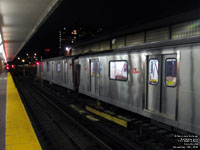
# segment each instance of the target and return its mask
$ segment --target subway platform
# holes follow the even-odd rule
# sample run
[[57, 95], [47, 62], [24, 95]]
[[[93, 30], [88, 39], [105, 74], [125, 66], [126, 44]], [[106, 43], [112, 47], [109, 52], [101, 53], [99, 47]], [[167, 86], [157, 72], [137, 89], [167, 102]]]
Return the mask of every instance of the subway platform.
[[40, 150], [42, 149], [28, 116], [25, 109], [17, 90], [13, 81], [11, 74], [6, 72], [1, 74], [0, 75], [0, 150]]

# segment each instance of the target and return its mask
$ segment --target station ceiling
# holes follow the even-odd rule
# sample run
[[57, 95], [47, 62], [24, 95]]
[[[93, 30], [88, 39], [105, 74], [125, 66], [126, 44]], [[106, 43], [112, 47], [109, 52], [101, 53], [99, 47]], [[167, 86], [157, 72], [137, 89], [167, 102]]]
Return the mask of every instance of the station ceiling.
[[[60, 3], [63, 0], [0, 0], [0, 29], [2, 40], [1, 45], [4, 45], [5, 56], [7, 60], [8, 61], [12, 61], [18, 53], [29, 40], [38, 29], [55, 9]], [[2, 52], [0, 51], [1, 56], [2, 56]]]

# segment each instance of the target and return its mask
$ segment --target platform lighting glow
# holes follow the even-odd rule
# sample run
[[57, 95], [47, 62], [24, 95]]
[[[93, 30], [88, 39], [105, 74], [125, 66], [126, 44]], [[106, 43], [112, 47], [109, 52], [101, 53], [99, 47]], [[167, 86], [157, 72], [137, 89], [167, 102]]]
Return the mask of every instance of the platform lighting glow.
[[0, 34], [0, 54], [3, 56], [4, 62], [7, 62], [4, 48], [2, 41], [3, 43], [3, 41], [1, 33]]
[[0, 33], [0, 45], [2, 42], [2, 37]]
[[0, 47], [0, 54], [3, 56], [4, 62], [7, 62], [6, 58], [3, 44], [1, 44]]

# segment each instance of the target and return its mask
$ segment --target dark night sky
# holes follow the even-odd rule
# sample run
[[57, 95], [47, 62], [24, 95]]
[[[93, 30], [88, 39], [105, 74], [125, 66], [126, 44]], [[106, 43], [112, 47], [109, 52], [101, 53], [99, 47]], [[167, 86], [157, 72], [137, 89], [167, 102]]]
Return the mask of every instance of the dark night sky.
[[98, 28], [100, 27], [104, 29], [104, 31], [109, 31], [116, 30], [121, 27], [134, 25], [134, 23], [141, 21], [147, 22], [153, 20], [177, 14], [183, 12], [189, 11], [195, 9], [200, 9], [200, 0], [179, 0], [181, 1], [173, 0], [162, 0], [158, 1], [142, 0], [134, 0], [130, 1], [124, 0], [119, 1], [115, 0], [63, 0], [63, 2], [43, 25], [23, 49], [21, 53], [37, 49], [38, 51], [42, 51], [43, 49], [48, 48], [58, 51], [58, 44], [59, 30], [61, 27], [76, 26], [85, 26], [89, 28]]

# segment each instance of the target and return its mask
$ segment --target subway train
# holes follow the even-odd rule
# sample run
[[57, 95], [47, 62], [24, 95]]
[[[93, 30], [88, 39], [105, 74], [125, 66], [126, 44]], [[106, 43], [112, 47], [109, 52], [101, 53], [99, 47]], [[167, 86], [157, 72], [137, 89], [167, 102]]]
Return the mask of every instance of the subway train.
[[170, 40], [139, 45], [115, 49], [109, 51], [85, 54], [67, 57], [60, 57], [43, 60], [37, 67], [37, 76], [42, 78], [45, 80], [78, 92], [79, 93], [83, 94], [124, 109], [172, 126], [195, 134], [200, 135], [200, 71], [199, 67], [200, 61], [200, 37], [191, 37], [186, 39]]

